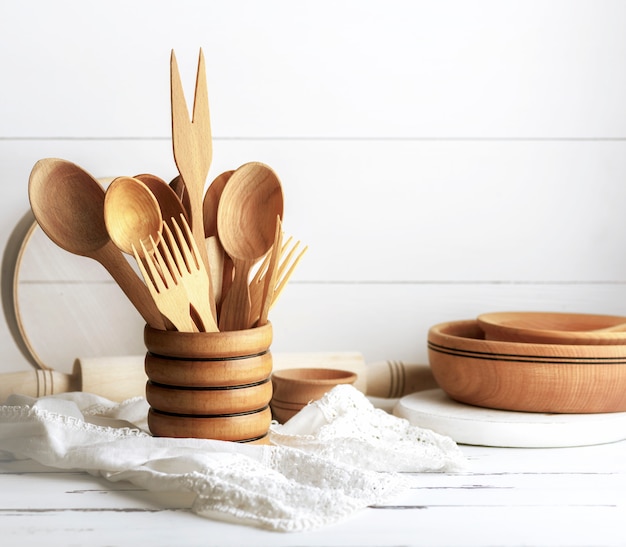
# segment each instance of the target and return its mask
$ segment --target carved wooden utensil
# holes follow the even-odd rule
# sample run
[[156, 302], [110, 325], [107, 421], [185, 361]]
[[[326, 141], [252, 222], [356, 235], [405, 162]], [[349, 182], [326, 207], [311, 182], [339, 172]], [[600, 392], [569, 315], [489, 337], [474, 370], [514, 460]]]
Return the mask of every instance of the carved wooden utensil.
[[104, 222], [104, 205], [105, 191], [95, 178], [73, 163], [59, 159], [49, 158], [38, 161], [33, 168], [29, 180], [29, 198], [32, 210], [41, 228], [55, 244], [71, 253], [92, 258], [104, 266], [148, 324], [155, 328], [165, 329], [164, 322], [147, 289], [118, 248], [111, 241]]
[[104, 203], [104, 219], [107, 230], [112, 241], [122, 252], [133, 255], [133, 248], [139, 249], [142, 243], [147, 246], [152, 238], [157, 242], [161, 240], [162, 222], [161, 209], [152, 191], [140, 180], [132, 177], [117, 177], [111, 184], [106, 191]]
[[[171, 54], [170, 70], [171, 88], [172, 138], [174, 159], [188, 195], [191, 218], [191, 229], [207, 272], [211, 272], [205, 242], [203, 216], [203, 203], [204, 189], [212, 159], [212, 141], [204, 56], [200, 49], [193, 108], [193, 118], [190, 119], [174, 51]], [[213, 311], [216, 303], [210, 286], [210, 300]], [[216, 317], [216, 311], [212, 314]]]
[[250, 162], [239, 167], [231, 177], [222, 194], [218, 208], [218, 234], [224, 248], [233, 261], [235, 273], [231, 287], [223, 299], [219, 324], [220, 330], [235, 330], [248, 328], [251, 306], [248, 279], [250, 270], [255, 263], [267, 253], [274, 241], [277, 215], [282, 219], [284, 202], [281, 184], [273, 170], [266, 165], [258, 162]]

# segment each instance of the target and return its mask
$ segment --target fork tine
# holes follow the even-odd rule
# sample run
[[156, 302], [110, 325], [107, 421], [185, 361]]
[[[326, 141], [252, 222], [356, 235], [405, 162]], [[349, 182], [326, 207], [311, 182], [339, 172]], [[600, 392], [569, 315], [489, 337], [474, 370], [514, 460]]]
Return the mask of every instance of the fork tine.
[[[296, 241], [295, 243], [285, 258], [281, 262], [278, 272], [278, 277], [281, 278], [288, 264], [291, 260], [299, 246], [301, 241]], [[289, 238], [290, 241], [293, 238]]]
[[275, 304], [290, 278], [298, 264], [308, 249], [308, 246], [305, 246], [296, 258], [286, 274], [282, 277], [275, 290], [271, 305], [272, 306]]
[[275, 231], [275, 237], [273, 245], [274, 252], [271, 253], [271, 258], [264, 281], [263, 286], [262, 304], [258, 322], [258, 325], [261, 326], [267, 323], [268, 315], [276, 286], [276, 281], [279, 269], [280, 250], [282, 250], [282, 239], [283, 235], [280, 215], [277, 215]]
[[[273, 252], [273, 249], [272, 248], [265, 256], [254, 275], [250, 283], [251, 287], [254, 284], [260, 283], [264, 279], [267, 272], [267, 268], [271, 259], [271, 256]], [[282, 256], [293, 238], [293, 236], [289, 236], [285, 243], [281, 247], [280, 256]], [[284, 264], [283, 269], [284, 271]]]
[[[165, 236], [165, 240], [164, 252], [167, 256], [165, 258], [170, 268], [169, 268], [171, 272], [178, 276], [182, 276], [184, 272], [181, 268], [185, 267], [189, 272], [189, 269], [185, 257], [182, 256], [179, 242], [177, 242], [169, 226], [167, 224], [169, 223], [164, 223], [163, 233]], [[174, 217], [172, 217], [172, 224], [176, 227], [176, 223]]]
[[167, 246], [163, 246], [163, 249], [169, 256], [165, 258], [156, 244], [152, 236], [150, 236], [153, 249], [152, 258], [156, 261], [156, 265], [152, 262], [152, 266], [156, 272], [155, 266], [158, 264], [161, 274], [161, 278], [165, 289], [166, 289], [178, 284], [176, 279], [172, 276], [174, 275], [170, 267], [170, 259], [173, 260]]
[[257, 270], [251, 280], [250, 283], [251, 286], [255, 284], [260, 283], [264, 278], [267, 272], [267, 268], [269, 264], [273, 251], [272, 247], [269, 252], [264, 256], [263, 260], [259, 266], [258, 266]]
[[[180, 217], [180, 223], [175, 221], [173, 223], [174, 228], [181, 245], [183, 245], [186, 251], [185, 256], [186, 263], [190, 272], [192, 269], [201, 270], [203, 265], [199, 259], [200, 257], [200, 252], [189, 226], [183, 214]], [[188, 262], [187, 257], [193, 259], [193, 265]], [[181, 225], [185, 232], [184, 235], [181, 229]]]
[[176, 119], [177, 124], [173, 124], [173, 131], [178, 135], [180, 135], [180, 127], [178, 123], [185, 119], [190, 123], [189, 110], [188, 110], [178, 66], [174, 50], [171, 51], [170, 68], [171, 104], [173, 119]]
[[166, 286], [163, 277], [163, 273], [159, 270], [157, 268], [154, 262], [154, 258], [152, 254], [148, 251], [143, 241], [140, 241], [141, 246], [143, 255], [143, 262], [147, 268], [155, 288], [159, 293], [166, 289]]
[[[140, 257], [138, 253], [134, 243], [131, 243], [132, 253], [137, 263], [139, 269], [142, 275], [151, 294], [152, 294], [155, 289], [154, 282], [152, 278], [147, 271], [144, 265], [142, 257]], [[143, 242], [141, 242], [141, 243], [143, 247]]]
[[[206, 75], [205, 60], [202, 48], [200, 48], [199, 53], [198, 65], [196, 77], [196, 84], [194, 97], [193, 114], [192, 123], [196, 125], [197, 129], [201, 134], [210, 135], [211, 131], [207, 83]], [[207, 143], [205, 151], [208, 156], [212, 156], [212, 144], [210, 138]]]

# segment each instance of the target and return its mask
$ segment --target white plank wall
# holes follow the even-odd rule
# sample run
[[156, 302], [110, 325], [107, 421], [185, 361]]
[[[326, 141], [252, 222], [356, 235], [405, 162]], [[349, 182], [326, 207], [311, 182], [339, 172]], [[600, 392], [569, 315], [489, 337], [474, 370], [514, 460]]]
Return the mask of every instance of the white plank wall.
[[[311, 248], [271, 317], [275, 325], [274, 351], [361, 351], [368, 362], [388, 358], [425, 362], [427, 329], [436, 322], [472, 317], [484, 311], [522, 309], [626, 314], [626, 44], [626, 2], [618, 0], [422, 0], [229, 0], [115, 0], [84, 2], [77, 0], [3, 0], [0, 6], [0, 49], [3, 61], [0, 109], [0, 158], [3, 197], [0, 201], [0, 249], [5, 247], [13, 227], [28, 209], [27, 180], [34, 161], [51, 155], [74, 161], [99, 178], [150, 172], [168, 180], [176, 174], [170, 145], [169, 54], [174, 47], [190, 98], [199, 46], [205, 50], [214, 138], [213, 176], [253, 159], [270, 164], [281, 178], [286, 196], [285, 229]], [[143, 352], [139, 318], [95, 266], [53, 248], [44, 255], [25, 257], [19, 295], [29, 335], [56, 368], [69, 368], [75, 356]], [[0, 325], [0, 371], [12, 371], [28, 367], [3, 321]]]

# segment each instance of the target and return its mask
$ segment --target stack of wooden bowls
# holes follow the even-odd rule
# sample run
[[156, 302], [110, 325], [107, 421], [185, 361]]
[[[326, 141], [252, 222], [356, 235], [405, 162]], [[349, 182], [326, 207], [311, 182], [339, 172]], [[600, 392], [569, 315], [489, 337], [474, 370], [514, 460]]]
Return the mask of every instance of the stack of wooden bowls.
[[475, 320], [454, 321], [433, 326], [428, 332], [428, 350], [431, 369], [438, 384], [452, 399], [476, 406], [505, 410], [550, 413], [598, 413], [626, 411], [626, 332], [618, 332], [626, 319], [612, 316], [523, 312], [522, 313], [486, 314]]
[[268, 324], [252, 329], [214, 333], [191, 333], [159, 330], [146, 326], [143, 337], [148, 351], [145, 360], [145, 369], [149, 380], [146, 387], [146, 396], [150, 407], [148, 423], [153, 436], [194, 437], [243, 442], [265, 442], [271, 419], [269, 404], [272, 396], [271, 372], [272, 358], [269, 348], [272, 340], [272, 325]]

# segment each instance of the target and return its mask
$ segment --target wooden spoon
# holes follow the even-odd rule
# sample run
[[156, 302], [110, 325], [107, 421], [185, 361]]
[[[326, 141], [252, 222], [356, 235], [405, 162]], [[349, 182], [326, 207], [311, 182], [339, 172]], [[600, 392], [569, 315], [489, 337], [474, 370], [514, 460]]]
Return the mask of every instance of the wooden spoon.
[[190, 222], [188, 214], [181, 200], [173, 188], [162, 179], [155, 175], [149, 174], [141, 174], [133, 177], [146, 185], [152, 193], [156, 199], [160, 208], [163, 221], [169, 225], [170, 229], [174, 229], [172, 222], [172, 218], [176, 219], [180, 219], [180, 214], [184, 215], [188, 223]]
[[220, 199], [226, 184], [234, 172], [233, 169], [219, 174], [210, 184], [203, 199], [203, 211], [204, 233], [207, 240], [207, 252], [211, 266], [212, 286], [216, 303], [219, 310], [222, 295], [228, 291], [232, 282], [233, 272], [233, 262], [225, 253], [218, 236], [217, 223], [217, 212]]
[[182, 178], [179, 174], [168, 184], [176, 194], [179, 199], [183, 205], [186, 215], [186, 216], [191, 224], [192, 221], [191, 207], [190, 203], [189, 194]]
[[274, 242], [277, 215], [282, 219], [284, 202], [280, 181], [272, 169], [260, 162], [251, 162], [239, 167], [230, 178], [223, 192], [219, 203], [217, 223], [219, 237], [226, 252], [233, 260], [235, 272], [231, 288], [225, 295], [222, 303], [219, 330], [235, 330], [247, 328], [250, 314], [250, 298], [248, 280], [250, 270], [256, 261], [265, 255]]
[[134, 177], [119, 177], [114, 180], [106, 191], [104, 203], [104, 217], [106, 228], [113, 243], [123, 252], [132, 255], [134, 249], [141, 249], [143, 244], [147, 249], [152, 238], [157, 243], [161, 240], [162, 222], [161, 209], [153, 193], [144, 183]]
[[211, 183], [207, 189], [203, 201], [203, 217], [205, 238], [218, 235], [217, 224], [217, 215], [220, 198], [227, 183], [234, 172], [233, 169], [219, 174]]
[[105, 191], [95, 178], [73, 163], [60, 159], [49, 158], [38, 161], [32, 169], [29, 180], [29, 199], [34, 215], [42, 229], [55, 244], [69, 252], [94, 259], [104, 266], [148, 324], [154, 328], [165, 329], [165, 324], [147, 289], [123, 255], [110, 239], [104, 220], [104, 205]]

